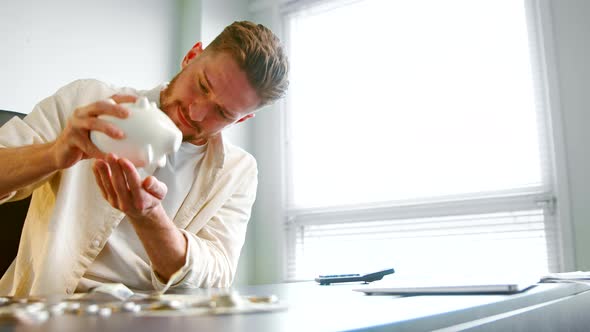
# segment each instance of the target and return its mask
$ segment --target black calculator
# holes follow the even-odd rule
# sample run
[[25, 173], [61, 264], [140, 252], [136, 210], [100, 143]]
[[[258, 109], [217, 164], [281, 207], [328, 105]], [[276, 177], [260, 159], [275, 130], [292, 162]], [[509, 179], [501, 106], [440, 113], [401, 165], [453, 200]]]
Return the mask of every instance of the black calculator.
[[396, 271], [393, 268], [362, 275], [360, 274], [350, 274], [328, 275], [321, 275], [314, 280], [321, 285], [328, 285], [332, 283], [355, 282], [361, 282], [368, 283], [374, 281], [381, 280], [385, 275], [392, 274]]

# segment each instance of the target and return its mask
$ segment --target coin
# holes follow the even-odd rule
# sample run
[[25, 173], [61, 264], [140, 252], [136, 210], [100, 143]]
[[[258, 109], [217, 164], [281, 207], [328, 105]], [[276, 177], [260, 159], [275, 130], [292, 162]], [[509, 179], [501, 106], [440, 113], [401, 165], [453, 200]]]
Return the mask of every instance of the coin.
[[87, 314], [97, 314], [100, 308], [97, 304], [89, 304], [84, 308], [84, 312]]
[[102, 307], [104, 308], [100, 308], [98, 312], [99, 316], [104, 317], [112, 316], [111, 315], [112, 313], [112, 309], [108, 307]]
[[140, 311], [142, 307], [134, 302], [124, 302], [121, 307], [121, 310], [127, 312], [133, 312], [135, 313]]
[[234, 307], [241, 306], [243, 303], [242, 299], [235, 291], [230, 293], [218, 294], [211, 296], [210, 306], [218, 308], [219, 307]]
[[270, 295], [268, 296], [246, 296], [247, 300], [253, 303], [262, 303], [269, 304], [278, 302], [278, 297], [275, 295]]

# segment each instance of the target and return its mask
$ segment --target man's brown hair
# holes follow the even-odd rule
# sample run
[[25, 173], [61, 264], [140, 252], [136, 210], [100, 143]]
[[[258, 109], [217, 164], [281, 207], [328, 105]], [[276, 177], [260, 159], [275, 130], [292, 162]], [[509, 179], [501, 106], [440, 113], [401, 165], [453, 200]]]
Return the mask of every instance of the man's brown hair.
[[288, 78], [289, 65], [285, 51], [279, 39], [271, 30], [260, 24], [256, 24], [248, 21], [236, 21], [224, 29], [208, 46], [205, 50], [228, 52], [234, 59], [247, 76], [249, 82], [256, 91], [261, 101], [261, 106], [269, 104], [283, 97], [289, 85]]

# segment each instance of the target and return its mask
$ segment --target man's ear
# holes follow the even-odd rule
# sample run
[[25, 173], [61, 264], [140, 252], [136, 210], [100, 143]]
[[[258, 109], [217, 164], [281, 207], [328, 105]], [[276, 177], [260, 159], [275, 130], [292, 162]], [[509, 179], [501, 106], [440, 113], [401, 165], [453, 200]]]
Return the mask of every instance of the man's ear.
[[202, 46], [202, 42], [197, 42], [188, 52], [183, 59], [181, 66], [183, 69], [195, 58], [203, 52]]
[[253, 118], [255, 115], [255, 113], [251, 113], [247, 115], [238, 120], [236, 123], [240, 123], [245, 121], [250, 118]]

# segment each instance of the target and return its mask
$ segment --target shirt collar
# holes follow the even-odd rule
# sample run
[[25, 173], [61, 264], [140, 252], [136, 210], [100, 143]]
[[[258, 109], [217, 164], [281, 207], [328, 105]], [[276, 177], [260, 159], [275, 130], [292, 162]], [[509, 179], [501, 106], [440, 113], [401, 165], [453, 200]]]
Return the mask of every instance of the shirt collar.
[[220, 133], [208, 139], [208, 147], [207, 152], [211, 154], [212, 158], [212, 166], [216, 168], [222, 168], [224, 164], [225, 158], [225, 152], [223, 139], [223, 135]]
[[167, 82], [159, 85], [150, 90], [140, 91], [139, 94], [146, 97], [151, 102], [155, 102], [158, 107], [160, 107], [160, 95], [161, 91], [165, 89], [168, 85], [168, 83]]

